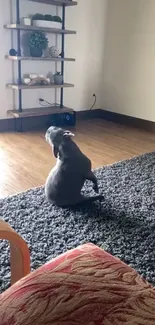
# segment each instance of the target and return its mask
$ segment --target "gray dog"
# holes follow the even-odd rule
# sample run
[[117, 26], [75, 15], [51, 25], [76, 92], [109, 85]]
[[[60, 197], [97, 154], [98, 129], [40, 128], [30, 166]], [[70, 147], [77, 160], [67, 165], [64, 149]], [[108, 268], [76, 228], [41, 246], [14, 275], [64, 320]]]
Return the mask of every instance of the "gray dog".
[[55, 127], [50, 127], [47, 131], [45, 136], [46, 140], [52, 147], [54, 156], [57, 160], [56, 164], [50, 173], [47, 179], [45, 186], [45, 193], [47, 198], [49, 202], [51, 202], [60, 207], [74, 206], [80, 203], [86, 202], [91, 202], [96, 200], [103, 199], [103, 196], [99, 195], [91, 197], [86, 197], [81, 194], [81, 190], [83, 186], [86, 179], [90, 180], [94, 183], [93, 190], [98, 193], [98, 187], [97, 180], [91, 169], [91, 161], [81, 152], [79, 148], [71, 138], [75, 135], [67, 130], [61, 128]]

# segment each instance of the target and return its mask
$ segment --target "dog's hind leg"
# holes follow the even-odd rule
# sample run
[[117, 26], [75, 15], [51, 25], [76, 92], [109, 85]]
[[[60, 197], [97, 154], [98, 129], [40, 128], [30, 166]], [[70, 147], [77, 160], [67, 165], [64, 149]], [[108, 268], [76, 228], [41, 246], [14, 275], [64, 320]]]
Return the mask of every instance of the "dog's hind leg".
[[78, 207], [78, 206], [80, 207], [86, 204], [88, 204], [94, 202], [98, 200], [100, 201], [104, 200], [104, 196], [100, 195], [98, 195], [90, 197], [85, 196], [81, 195], [73, 202], [71, 203], [62, 204], [58, 206], [64, 208]]
[[93, 172], [91, 171], [89, 171], [85, 177], [87, 177], [85, 178], [93, 182], [94, 186], [93, 187], [94, 190], [97, 194], [99, 192], [97, 179]]

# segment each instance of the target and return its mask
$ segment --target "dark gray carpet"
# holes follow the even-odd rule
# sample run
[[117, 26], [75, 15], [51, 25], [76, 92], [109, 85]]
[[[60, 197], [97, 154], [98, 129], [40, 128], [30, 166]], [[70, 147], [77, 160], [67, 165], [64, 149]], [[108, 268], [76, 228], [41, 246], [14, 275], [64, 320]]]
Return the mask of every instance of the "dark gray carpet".
[[[51, 205], [45, 200], [43, 188], [32, 189], [24, 193], [13, 196], [0, 201], [0, 215], [13, 226], [16, 231], [20, 233], [27, 242], [31, 251], [31, 263], [32, 269], [36, 269], [45, 262], [65, 251], [86, 242], [92, 242], [104, 248], [112, 254], [119, 257], [125, 262], [133, 267], [150, 282], [155, 285], [155, 153], [151, 153], [129, 160], [118, 163], [95, 171], [98, 180], [101, 193], [105, 195], [105, 200], [101, 203], [96, 203], [82, 207], [77, 210], [67, 209], [62, 209]], [[0, 285], [2, 290], [8, 287], [10, 274], [9, 273], [8, 250], [6, 242], [0, 242]], [[85, 184], [84, 191], [87, 195], [94, 194], [90, 183]]]

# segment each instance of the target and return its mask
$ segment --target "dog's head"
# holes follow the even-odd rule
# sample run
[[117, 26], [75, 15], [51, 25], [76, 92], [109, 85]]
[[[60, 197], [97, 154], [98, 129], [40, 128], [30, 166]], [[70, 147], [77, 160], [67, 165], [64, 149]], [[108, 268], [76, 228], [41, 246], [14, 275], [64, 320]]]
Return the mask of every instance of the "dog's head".
[[46, 140], [50, 145], [54, 145], [58, 146], [64, 142], [65, 140], [70, 138], [74, 136], [74, 134], [68, 130], [64, 130], [64, 129], [53, 126], [51, 126], [51, 128], [50, 126], [46, 132], [45, 136]]
[[59, 146], [64, 144], [70, 139], [74, 136], [74, 134], [68, 130], [64, 130], [64, 129], [53, 126], [51, 126], [46, 132], [45, 137], [47, 142], [52, 146], [54, 155], [57, 159], [59, 152]]

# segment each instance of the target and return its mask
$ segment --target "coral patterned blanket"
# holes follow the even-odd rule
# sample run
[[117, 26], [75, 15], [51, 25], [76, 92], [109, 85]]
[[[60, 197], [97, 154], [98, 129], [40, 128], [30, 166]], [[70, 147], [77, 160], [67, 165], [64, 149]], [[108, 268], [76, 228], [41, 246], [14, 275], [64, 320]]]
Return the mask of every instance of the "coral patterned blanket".
[[34, 271], [11, 287], [0, 296], [0, 325], [102, 325], [155, 325], [155, 291], [152, 286], [142, 279], [137, 272], [101, 249], [92, 244], [86, 244], [75, 249], [65, 253]]

